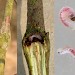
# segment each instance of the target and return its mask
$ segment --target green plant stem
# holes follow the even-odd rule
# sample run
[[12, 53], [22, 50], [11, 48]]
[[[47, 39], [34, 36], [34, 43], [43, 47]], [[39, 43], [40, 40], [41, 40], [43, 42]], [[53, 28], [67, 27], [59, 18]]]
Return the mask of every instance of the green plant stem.
[[[28, 0], [27, 3], [27, 10], [28, 8], [27, 15], [27, 27], [26, 32], [24, 36], [22, 41], [23, 49], [25, 55], [25, 59], [26, 58], [29, 70], [29, 75], [49, 75], [49, 64], [50, 50], [49, 35], [49, 34], [45, 32], [44, 22], [43, 13], [43, 5], [42, 0]], [[37, 35], [41, 36], [43, 40], [43, 44], [39, 41], [33, 42], [29, 41], [29, 43], [27, 39], [29, 39], [32, 35], [36, 36]], [[31, 43], [28, 47], [27, 43], [28, 44]]]
[[5, 11], [5, 17], [4, 18], [6, 18], [8, 16], [10, 16], [10, 20], [11, 19], [13, 6], [14, 0], [7, 0]]
[[2, 27], [0, 31], [0, 75], [4, 75], [4, 71], [5, 63], [6, 51], [9, 44], [9, 42], [11, 38], [10, 33], [11, 35], [10, 30], [10, 21], [12, 13], [13, 4], [14, 0], [7, 0], [5, 11], [5, 14], [4, 19], [2, 23]]
[[[27, 45], [24, 50], [25, 57], [26, 57], [29, 69], [29, 74], [32, 75], [47, 75], [47, 74], [46, 71], [47, 73], [46, 68], [46, 61], [45, 63], [46, 59], [45, 57], [46, 49], [45, 51], [46, 47], [45, 46], [38, 42], [34, 42], [36, 43], [32, 43], [31, 46], [27, 47]], [[45, 47], [45, 48], [44, 49], [44, 47]]]

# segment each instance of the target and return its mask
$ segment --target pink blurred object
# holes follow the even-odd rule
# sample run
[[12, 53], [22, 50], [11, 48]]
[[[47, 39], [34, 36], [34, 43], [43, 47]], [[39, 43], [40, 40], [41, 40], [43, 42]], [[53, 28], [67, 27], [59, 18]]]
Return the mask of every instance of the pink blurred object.
[[64, 25], [74, 30], [75, 30], [75, 11], [70, 7], [63, 7], [60, 11], [59, 13], [60, 17], [60, 19]]
[[57, 50], [60, 55], [69, 54], [73, 56], [75, 59], [75, 49], [68, 47], [64, 48], [60, 48]]
[[8, 15], [5, 20], [6, 24], [6, 25], [10, 25], [10, 17]]

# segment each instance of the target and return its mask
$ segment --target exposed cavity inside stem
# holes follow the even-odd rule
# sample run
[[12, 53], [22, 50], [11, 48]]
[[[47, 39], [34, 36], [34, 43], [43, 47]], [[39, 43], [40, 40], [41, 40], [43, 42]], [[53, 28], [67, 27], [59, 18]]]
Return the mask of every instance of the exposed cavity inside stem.
[[37, 42], [40, 42], [42, 45], [44, 43], [44, 39], [41, 35], [35, 34], [34, 35], [30, 35], [29, 38], [28, 36], [24, 42], [25, 45], [30, 46], [31, 44], [31, 43], [39, 41]]

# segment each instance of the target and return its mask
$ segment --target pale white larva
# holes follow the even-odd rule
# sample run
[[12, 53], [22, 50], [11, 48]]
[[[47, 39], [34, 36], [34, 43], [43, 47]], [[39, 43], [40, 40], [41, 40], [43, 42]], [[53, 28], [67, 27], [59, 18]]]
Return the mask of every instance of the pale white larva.
[[69, 54], [74, 57], [72, 58], [75, 58], [75, 49], [68, 47], [70, 48], [65, 47], [67, 48], [60, 48], [57, 50], [58, 54], [62, 55], [67, 54]]

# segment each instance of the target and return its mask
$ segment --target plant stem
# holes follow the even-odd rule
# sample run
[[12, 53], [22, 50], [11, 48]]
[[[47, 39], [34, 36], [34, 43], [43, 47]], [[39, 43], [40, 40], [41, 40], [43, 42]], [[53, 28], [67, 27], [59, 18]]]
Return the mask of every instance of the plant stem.
[[5, 17], [4, 18], [6, 18], [8, 16], [10, 16], [10, 20], [11, 19], [13, 6], [14, 0], [7, 0], [5, 11]]
[[2, 27], [0, 31], [0, 75], [4, 75], [4, 71], [5, 63], [6, 51], [9, 44], [11, 38], [10, 33], [11, 35], [10, 30], [10, 21], [12, 13], [13, 4], [14, 0], [7, 0], [5, 11], [5, 14], [4, 19], [2, 23]]
[[22, 43], [23, 47], [24, 54], [27, 61], [28, 66], [29, 70], [29, 75], [49, 75], [49, 59], [50, 53], [49, 55], [50, 51], [49, 37], [48, 33], [45, 32], [44, 22], [43, 13], [43, 5], [42, 0], [28, 0], [27, 5], [28, 12], [27, 13], [27, 27], [25, 35], [24, 35]]

